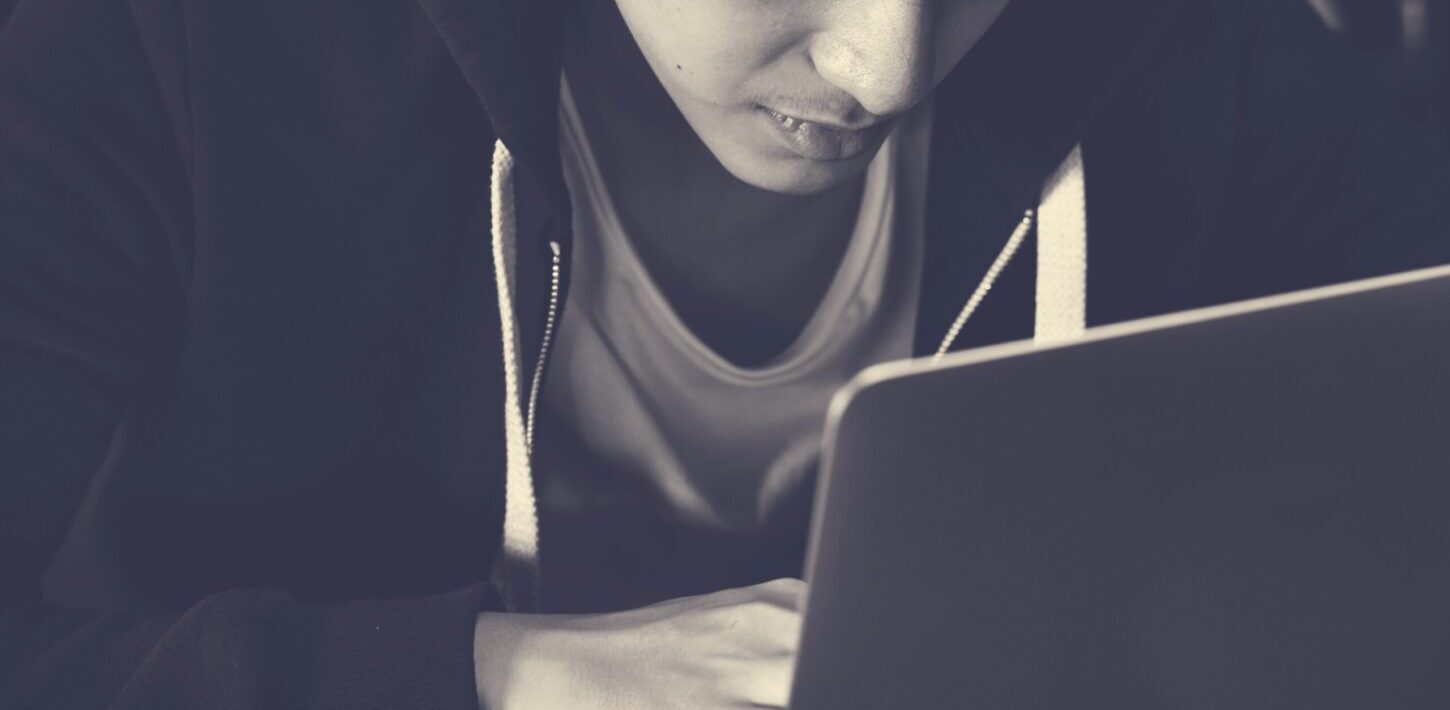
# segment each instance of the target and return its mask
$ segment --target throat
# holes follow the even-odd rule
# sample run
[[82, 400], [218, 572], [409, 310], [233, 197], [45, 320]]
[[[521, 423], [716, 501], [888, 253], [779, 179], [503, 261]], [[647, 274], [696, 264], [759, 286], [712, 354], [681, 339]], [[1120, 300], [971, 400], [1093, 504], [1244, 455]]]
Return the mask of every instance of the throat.
[[702, 144], [671, 149], [668, 143], [614, 139], [596, 140], [591, 136], [600, 170], [628, 240], [650, 276], [677, 315], [693, 334], [725, 360], [744, 368], [763, 366], [787, 350], [808, 322], [830, 286], [849, 245], [860, 210], [864, 177], [818, 194], [806, 196], [778, 194], [755, 188], [729, 175]]
[[745, 368], [763, 366], [785, 352], [809, 322], [831, 284], [852, 238], [863, 185], [858, 181], [825, 194], [776, 204], [776, 194], [758, 202], [749, 200], [727, 203], [704, 195], [636, 204], [622, 214], [631, 240], [646, 269], [682, 322], [704, 343], [726, 360]]

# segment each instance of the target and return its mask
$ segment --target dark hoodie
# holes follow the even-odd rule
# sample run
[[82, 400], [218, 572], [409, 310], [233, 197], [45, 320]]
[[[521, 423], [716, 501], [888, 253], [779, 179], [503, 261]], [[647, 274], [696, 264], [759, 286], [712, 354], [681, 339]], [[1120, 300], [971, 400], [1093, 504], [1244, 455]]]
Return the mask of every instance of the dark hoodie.
[[[490, 161], [499, 140], [515, 155], [516, 304], [522, 373], [535, 367], [549, 290], [549, 242], [559, 243], [566, 296], [571, 222], [555, 138], [560, 29], [568, 0], [111, 0], [22, 0], [0, 39], [0, 592], [0, 703], [7, 707], [474, 708], [473, 616], [501, 604], [489, 580], [503, 513], [505, 379], [491, 245]], [[938, 90], [917, 352], [933, 348], [1052, 169], [1081, 141], [1087, 161], [1090, 325], [1450, 261], [1447, 161], [1369, 85], [1298, 0], [1018, 0]], [[1031, 336], [1033, 251], [1024, 248], [956, 344], [960, 348]], [[741, 584], [799, 572], [799, 549], [735, 574]], [[543, 532], [543, 585], [548, 586], [547, 530]]]

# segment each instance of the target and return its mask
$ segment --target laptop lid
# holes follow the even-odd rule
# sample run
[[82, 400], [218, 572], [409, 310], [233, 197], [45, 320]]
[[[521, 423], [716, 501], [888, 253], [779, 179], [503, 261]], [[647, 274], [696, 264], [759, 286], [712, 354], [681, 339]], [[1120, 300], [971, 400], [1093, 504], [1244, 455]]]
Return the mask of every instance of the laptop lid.
[[807, 575], [810, 587], [791, 705], [796, 710], [867, 708], [1215, 708], [1450, 708], [1450, 266], [1090, 330], [1081, 341], [1045, 348], [1022, 342], [956, 354], [934, 367], [919, 362], [873, 367], [844, 390], [831, 409]]

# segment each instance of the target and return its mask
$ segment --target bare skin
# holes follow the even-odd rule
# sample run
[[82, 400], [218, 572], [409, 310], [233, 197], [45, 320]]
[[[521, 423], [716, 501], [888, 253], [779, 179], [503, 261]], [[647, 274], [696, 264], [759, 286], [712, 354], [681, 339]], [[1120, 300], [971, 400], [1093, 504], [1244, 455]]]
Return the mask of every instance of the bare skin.
[[787, 703], [805, 586], [798, 580], [785, 579], [751, 587], [665, 602], [637, 610], [599, 615], [532, 615], [486, 614], [479, 617], [476, 632], [479, 659], [505, 653], [511, 663], [480, 665], [481, 706], [492, 709], [565, 708], [640, 710], [784, 707]]

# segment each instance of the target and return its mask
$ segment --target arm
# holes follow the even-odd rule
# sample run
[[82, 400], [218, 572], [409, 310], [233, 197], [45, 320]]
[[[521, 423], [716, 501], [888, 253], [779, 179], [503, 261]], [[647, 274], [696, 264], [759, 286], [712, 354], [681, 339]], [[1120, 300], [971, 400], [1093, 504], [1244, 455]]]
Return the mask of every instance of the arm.
[[98, 614], [54, 608], [41, 603], [40, 580], [108, 447], [113, 428], [137, 383], [165, 364], [176, 341], [191, 217], [181, 14], [167, 3], [111, 0], [22, 0], [0, 35], [0, 707], [197, 707], [477, 707], [473, 670], [473, 626], [478, 611], [498, 606], [491, 589], [483, 585], [429, 598], [305, 605], [276, 590], [233, 590], [204, 599], [175, 615]]

